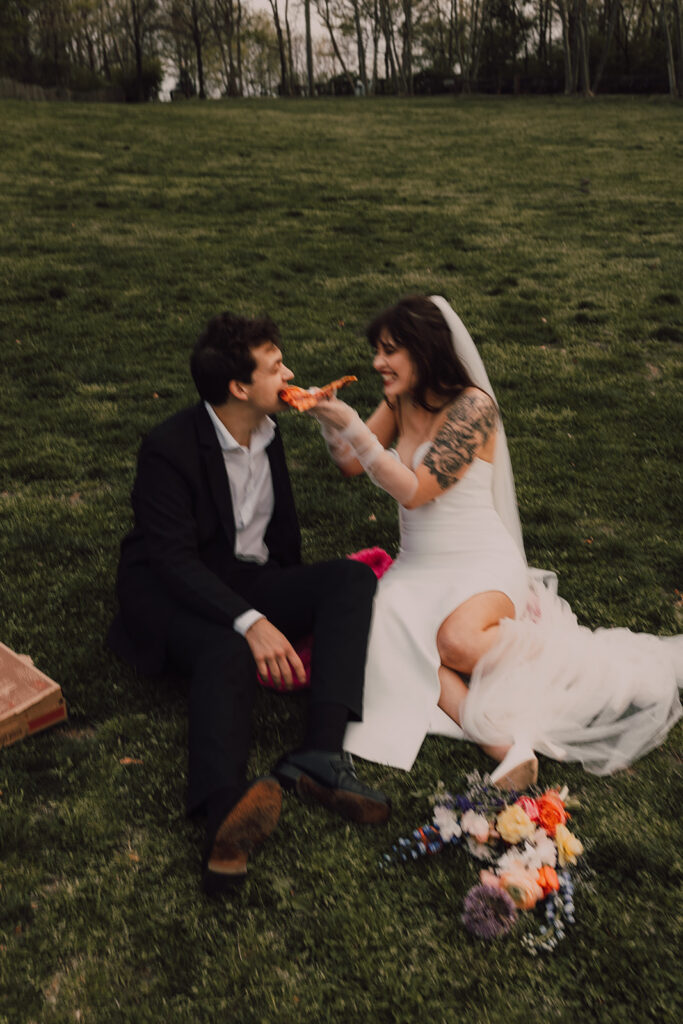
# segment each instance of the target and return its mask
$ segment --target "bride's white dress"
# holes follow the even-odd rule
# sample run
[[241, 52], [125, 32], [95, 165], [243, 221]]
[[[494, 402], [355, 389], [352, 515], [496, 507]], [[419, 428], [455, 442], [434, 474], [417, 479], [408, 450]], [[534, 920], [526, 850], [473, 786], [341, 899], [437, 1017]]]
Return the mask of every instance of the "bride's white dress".
[[[481, 744], [503, 745], [526, 740], [535, 750], [560, 760], [581, 761], [587, 769], [601, 775], [621, 769], [660, 743], [681, 714], [678, 685], [683, 685], [683, 637], [663, 639], [622, 629], [592, 631], [579, 625], [568, 604], [540, 581], [540, 572], [528, 569], [520, 550], [495, 509], [492, 494], [493, 465], [477, 458], [457, 484], [429, 504], [410, 510], [400, 507], [401, 547], [396, 561], [379, 582], [368, 648], [362, 721], [347, 726], [344, 749], [365, 759], [410, 770], [427, 733], [465, 737]], [[503, 620], [498, 641], [473, 672], [460, 730], [437, 706], [439, 696], [437, 631], [444, 619], [470, 596], [489, 590], [503, 591], [514, 603], [516, 618]], [[417, 467], [430, 443], [418, 447], [412, 462]]]

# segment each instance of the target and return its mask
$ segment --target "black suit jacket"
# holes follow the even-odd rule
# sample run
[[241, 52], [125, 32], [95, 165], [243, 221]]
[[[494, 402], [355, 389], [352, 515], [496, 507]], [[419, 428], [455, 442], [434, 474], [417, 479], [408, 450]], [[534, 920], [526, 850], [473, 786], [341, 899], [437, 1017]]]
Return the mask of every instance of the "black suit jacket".
[[[239, 581], [245, 567], [234, 556], [235, 526], [229, 483], [215, 429], [202, 402], [163, 421], [144, 438], [138, 456], [137, 473], [132, 493], [134, 528], [122, 541], [117, 583], [120, 610], [110, 629], [108, 641], [115, 652], [143, 672], [159, 672], [163, 667], [169, 618], [179, 605], [210, 620], [231, 626], [235, 618], [252, 606], [239, 593]], [[301, 563], [301, 540], [280, 432], [276, 425], [275, 436], [267, 449], [274, 490], [274, 512], [265, 534], [270, 560], [284, 567]]]

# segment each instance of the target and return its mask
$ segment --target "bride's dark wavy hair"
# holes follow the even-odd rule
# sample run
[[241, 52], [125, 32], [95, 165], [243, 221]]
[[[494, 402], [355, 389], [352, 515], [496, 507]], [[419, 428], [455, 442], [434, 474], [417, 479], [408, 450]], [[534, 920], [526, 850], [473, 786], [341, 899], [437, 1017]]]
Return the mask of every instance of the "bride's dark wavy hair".
[[[371, 346], [376, 352], [382, 331], [386, 331], [396, 344], [408, 352], [415, 367], [417, 379], [412, 396], [415, 403], [430, 412], [437, 412], [460, 393], [466, 387], [474, 385], [455, 353], [450, 330], [439, 308], [426, 296], [415, 295], [403, 298], [395, 305], [385, 310], [374, 319], [367, 329], [367, 336]], [[444, 399], [441, 406], [433, 407], [427, 399], [428, 391]]]

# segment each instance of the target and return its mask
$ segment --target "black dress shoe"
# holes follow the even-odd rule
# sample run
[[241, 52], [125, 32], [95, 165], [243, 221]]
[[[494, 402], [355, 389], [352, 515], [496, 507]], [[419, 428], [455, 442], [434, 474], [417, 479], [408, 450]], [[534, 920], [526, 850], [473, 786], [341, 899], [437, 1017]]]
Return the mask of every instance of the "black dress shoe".
[[269, 776], [254, 781], [227, 814], [208, 843], [203, 863], [202, 876], [203, 888], [207, 895], [214, 895], [234, 889], [244, 881], [246, 875], [248, 855], [273, 832], [278, 822], [282, 803], [282, 789], [277, 779]]
[[358, 779], [350, 754], [315, 750], [303, 750], [289, 753], [280, 760], [273, 770], [273, 774], [285, 789], [294, 789], [301, 800], [313, 800], [357, 823], [385, 823], [390, 816], [391, 806], [389, 799], [381, 792], [370, 788]]

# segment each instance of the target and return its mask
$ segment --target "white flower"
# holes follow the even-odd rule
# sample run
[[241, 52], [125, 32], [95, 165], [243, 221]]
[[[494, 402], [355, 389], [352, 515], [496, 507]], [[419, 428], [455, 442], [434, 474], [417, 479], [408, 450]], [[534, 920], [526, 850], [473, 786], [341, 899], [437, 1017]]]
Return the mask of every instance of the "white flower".
[[544, 862], [542, 855], [539, 852], [533, 845], [526, 843], [524, 850], [524, 862], [527, 869], [537, 871], [543, 866]]
[[467, 837], [467, 847], [470, 854], [476, 858], [491, 863], [495, 862], [496, 858], [495, 854], [491, 847], [487, 844], [477, 842], [473, 837]]
[[453, 837], [457, 838], [461, 836], [462, 830], [458, 822], [456, 814], [453, 810], [441, 805], [434, 806], [433, 821], [434, 825], [439, 829], [442, 838], [447, 844]]
[[557, 860], [557, 850], [556, 845], [552, 838], [546, 834], [543, 829], [537, 829], [528, 842], [534, 848], [538, 866], [547, 865], [551, 867], [555, 867]]
[[485, 816], [470, 809], [463, 814], [460, 824], [463, 832], [474, 837], [480, 843], [485, 843], [489, 835], [489, 823]]
[[503, 871], [521, 867], [528, 867], [527, 862], [523, 851], [513, 847], [498, 858], [496, 866], [499, 871]]
[[539, 870], [544, 864], [554, 868], [557, 858], [557, 851], [554, 841], [541, 829], [537, 829], [531, 838], [526, 840], [523, 845], [510, 849], [499, 858], [497, 863], [499, 870], [510, 870], [517, 867], [521, 867], [528, 870]]

